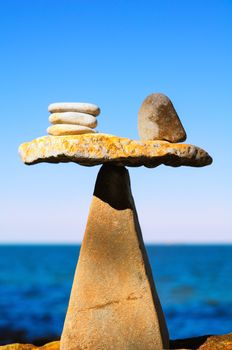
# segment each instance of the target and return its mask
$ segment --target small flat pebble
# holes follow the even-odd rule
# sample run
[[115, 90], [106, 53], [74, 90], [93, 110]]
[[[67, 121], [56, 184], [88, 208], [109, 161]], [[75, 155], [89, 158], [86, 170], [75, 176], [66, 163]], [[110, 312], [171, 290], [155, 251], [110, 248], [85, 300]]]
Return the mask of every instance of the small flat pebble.
[[55, 136], [75, 135], [77, 135], [89, 133], [96, 133], [96, 130], [93, 129], [85, 126], [76, 125], [66, 124], [57, 124], [47, 128], [48, 135], [49, 134]]
[[90, 114], [96, 116], [100, 114], [100, 109], [97, 105], [88, 103], [60, 102], [62, 103], [53, 103], [48, 106], [48, 111], [52, 113], [63, 112], [77, 112]]
[[89, 114], [82, 113], [76, 112], [64, 112], [62, 113], [54, 113], [49, 116], [49, 119], [50, 123], [55, 124], [71, 124], [85, 126], [92, 128], [95, 128], [97, 125], [97, 118]]

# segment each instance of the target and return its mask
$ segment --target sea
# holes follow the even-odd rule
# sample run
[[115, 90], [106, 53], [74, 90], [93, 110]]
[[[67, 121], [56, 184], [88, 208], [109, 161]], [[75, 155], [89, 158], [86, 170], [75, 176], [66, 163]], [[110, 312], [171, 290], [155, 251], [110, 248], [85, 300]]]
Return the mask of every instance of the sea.
[[[42, 344], [48, 341], [59, 339], [62, 329], [69, 298], [73, 277], [80, 249], [80, 245], [0, 245], [0, 345], [15, 342], [27, 342], [37, 344]], [[146, 245], [147, 250], [156, 286], [165, 315], [171, 339], [180, 339], [212, 334], [224, 334], [232, 331], [232, 245]]]

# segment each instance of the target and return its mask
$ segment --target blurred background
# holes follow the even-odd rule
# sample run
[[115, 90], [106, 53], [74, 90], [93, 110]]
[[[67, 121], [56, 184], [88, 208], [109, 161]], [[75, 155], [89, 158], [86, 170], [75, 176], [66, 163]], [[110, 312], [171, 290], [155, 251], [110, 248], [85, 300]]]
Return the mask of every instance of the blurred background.
[[187, 142], [205, 148], [215, 160], [211, 166], [203, 168], [174, 168], [162, 166], [155, 169], [138, 168], [130, 170], [133, 193], [156, 284], [164, 310], [172, 339], [196, 336], [204, 334], [221, 334], [232, 331], [232, 299], [231, 286], [232, 263], [231, 180], [232, 170], [230, 145], [232, 124], [231, 112], [232, 58], [232, 4], [230, 0], [148, 1], [41, 0], [37, 2], [10, 0], [1, 4], [0, 40], [1, 50], [1, 136], [0, 257], [0, 344], [16, 341], [42, 342], [60, 337], [75, 268], [84, 231], [95, 180], [99, 167], [87, 168], [72, 164], [40, 164], [29, 167], [22, 164], [16, 150], [21, 143], [46, 134], [48, 123], [48, 104], [61, 101], [76, 101], [97, 103], [102, 109], [98, 121], [98, 131], [138, 139], [137, 114], [143, 99], [152, 92], [163, 92], [172, 100], [188, 135]]

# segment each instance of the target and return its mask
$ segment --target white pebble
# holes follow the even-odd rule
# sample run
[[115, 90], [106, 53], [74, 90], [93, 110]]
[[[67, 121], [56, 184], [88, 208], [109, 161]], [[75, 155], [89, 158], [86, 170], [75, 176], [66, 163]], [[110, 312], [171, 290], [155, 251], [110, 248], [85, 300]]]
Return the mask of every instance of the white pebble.
[[74, 135], [76, 135], [88, 133], [96, 133], [96, 130], [93, 129], [85, 126], [76, 125], [66, 124], [57, 124], [47, 128], [48, 135], [49, 134], [55, 136]]
[[97, 125], [97, 118], [89, 114], [74, 112], [64, 112], [62, 113], [54, 113], [49, 116], [49, 119], [50, 123], [55, 124], [71, 124], [85, 126], [92, 128], [95, 128]]
[[61, 112], [77, 112], [90, 114], [96, 116], [100, 114], [100, 109], [97, 105], [88, 103], [78, 103], [66, 102], [62, 103], [53, 103], [48, 106], [48, 111], [52, 113]]

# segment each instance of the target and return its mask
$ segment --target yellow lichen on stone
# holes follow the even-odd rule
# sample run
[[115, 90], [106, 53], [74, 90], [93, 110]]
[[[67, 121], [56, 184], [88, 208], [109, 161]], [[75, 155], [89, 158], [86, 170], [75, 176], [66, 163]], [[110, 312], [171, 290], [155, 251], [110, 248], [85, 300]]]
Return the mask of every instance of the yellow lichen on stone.
[[41, 162], [57, 163], [60, 162], [73, 162], [89, 166], [107, 163], [112, 163], [121, 166], [140, 166], [155, 167], [161, 164], [172, 166], [179, 166], [183, 165], [192, 166], [203, 166], [211, 164], [212, 160], [208, 153], [196, 146], [185, 144], [175, 144], [164, 141], [154, 140], [156, 141], [138, 141], [106, 134], [82, 134], [84, 135], [66, 136], [44, 136], [27, 143], [22, 144], [19, 148], [20, 155], [24, 163], [29, 164], [35, 164]]
[[[232, 350], [232, 333], [229, 334], [217, 336], [211, 336], [197, 349], [200, 350]], [[60, 350], [60, 343], [61, 342], [57, 341], [56, 342], [52, 342], [45, 345], [41, 347], [37, 347], [31, 344], [13, 344], [2, 346], [0, 346], [0, 350]], [[189, 343], [189, 345], [186, 349], [186, 350], [190, 350], [191, 347]]]
[[201, 346], [200, 346], [199, 350], [232, 350], [232, 333], [229, 334], [217, 336], [213, 336], [209, 337], [205, 343]]
[[52, 342], [40, 347], [37, 347], [31, 344], [13, 344], [2, 346], [0, 346], [0, 349], [3, 350], [38, 350], [36, 349], [45, 350], [59, 350], [60, 348], [60, 342], [58, 341], [54, 342]]

